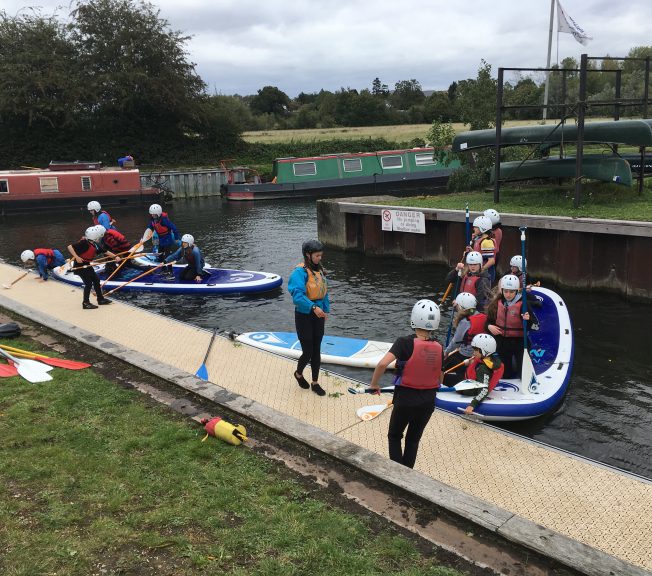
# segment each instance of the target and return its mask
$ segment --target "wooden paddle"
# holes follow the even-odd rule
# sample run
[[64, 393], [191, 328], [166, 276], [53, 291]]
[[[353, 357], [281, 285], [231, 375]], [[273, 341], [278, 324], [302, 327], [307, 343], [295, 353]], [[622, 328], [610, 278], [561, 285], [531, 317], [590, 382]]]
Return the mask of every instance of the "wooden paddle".
[[3, 284], [3, 288], [8, 289], [9, 289], [13, 286], [18, 282], [29, 274], [29, 271], [26, 271], [9, 284]]
[[136, 277], [130, 280], [125, 282], [119, 286], [103, 294], [105, 297], [119, 290], [129, 284], [165, 266], [169, 265], [173, 265], [175, 262], [168, 263], [164, 262], [159, 265], [150, 269]]
[[[101, 287], [103, 287], [112, 277], [118, 273], [118, 272], [127, 261], [131, 259], [136, 258], [141, 255], [135, 252], [122, 258], [122, 261], [110, 275], [102, 282]], [[142, 243], [135, 245], [142, 247]]]
[[201, 365], [194, 375], [203, 380], [208, 380], [208, 373], [206, 365], [205, 365], [208, 358], [215, 339], [217, 334], [218, 329], [215, 328], [209, 343], [209, 345], [202, 363]]
[[16, 358], [4, 350], [0, 348], [0, 356], [4, 357], [14, 365], [17, 370], [18, 374], [30, 382], [35, 383], [43, 382], [53, 380], [52, 376], [48, 373], [52, 368], [52, 367], [31, 359], [20, 359]]
[[0, 344], [0, 348], [10, 352], [13, 356], [37, 360], [43, 363], [54, 367], [58, 367], [73, 370], [78, 370], [87, 368], [92, 365], [84, 362], [76, 361], [52, 357]]

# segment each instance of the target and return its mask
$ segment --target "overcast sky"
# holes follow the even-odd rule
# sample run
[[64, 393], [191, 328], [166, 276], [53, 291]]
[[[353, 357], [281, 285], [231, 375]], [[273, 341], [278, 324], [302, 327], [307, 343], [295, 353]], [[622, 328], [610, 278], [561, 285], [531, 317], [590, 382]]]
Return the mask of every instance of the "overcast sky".
[[[152, 0], [173, 28], [193, 37], [187, 45], [189, 57], [212, 93], [248, 95], [267, 85], [276, 86], [294, 98], [298, 93], [345, 88], [368, 89], [376, 76], [392, 89], [397, 81], [416, 78], [424, 89], [446, 89], [452, 81], [475, 77], [482, 57], [491, 64], [494, 75], [498, 67], [545, 67], [547, 50], [550, 0], [468, 0], [462, 1], [328, 0]], [[562, 0], [563, 9], [594, 39], [585, 48], [569, 34], [559, 34], [559, 60], [586, 52], [591, 56], [626, 56], [632, 46], [652, 45], [652, 26], [650, 18], [650, 0]], [[68, 3], [54, 0], [1, 0], [0, 7], [12, 16], [26, 6], [41, 6], [43, 14], [51, 14], [59, 6], [58, 14], [65, 15], [69, 12]], [[557, 58], [557, 35], [553, 33], [552, 64]]]

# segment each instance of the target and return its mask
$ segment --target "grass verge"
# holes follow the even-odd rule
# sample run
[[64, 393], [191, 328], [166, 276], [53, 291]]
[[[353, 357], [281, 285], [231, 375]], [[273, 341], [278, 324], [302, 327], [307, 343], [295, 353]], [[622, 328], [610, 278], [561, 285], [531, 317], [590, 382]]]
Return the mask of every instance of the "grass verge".
[[[435, 558], [417, 549], [416, 543], [390, 529], [374, 530], [367, 518], [343, 511], [312, 494], [300, 483], [278, 473], [273, 464], [244, 447], [233, 447], [211, 439], [202, 443], [203, 430], [191, 421], [147, 401], [138, 393], [122, 388], [91, 370], [71, 371], [53, 369], [54, 381], [35, 386], [18, 377], [3, 379], [0, 389], [0, 544], [0, 572], [5, 576], [41, 574], [130, 574], [147, 575], [217, 573], [238, 575], [297, 574], [337, 575], [384, 574], [458, 576], [460, 571], [440, 566]], [[20, 341], [12, 345], [30, 349], [30, 342]]]

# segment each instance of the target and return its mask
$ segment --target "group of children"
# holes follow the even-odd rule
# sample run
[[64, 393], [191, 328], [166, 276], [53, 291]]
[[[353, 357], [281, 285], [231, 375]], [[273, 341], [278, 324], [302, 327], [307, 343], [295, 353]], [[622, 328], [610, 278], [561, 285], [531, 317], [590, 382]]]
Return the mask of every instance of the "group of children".
[[[90, 201], [87, 206], [93, 222], [80, 239], [66, 247], [71, 257], [71, 270], [81, 278], [84, 283], [82, 309], [95, 309], [100, 305], [105, 305], [111, 302], [103, 293], [99, 278], [92, 264], [101, 254], [111, 259], [105, 264], [106, 271], [110, 276], [121, 263], [129, 265], [133, 253], [146, 242], [151, 239], [159, 261], [168, 265], [166, 269], [168, 273], [172, 273], [171, 266], [174, 262], [185, 261], [186, 267], [180, 274], [180, 281], [185, 282], [193, 281], [200, 282], [204, 275], [204, 259], [191, 234], [184, 234], [179, 241], [177, 228], [159, 204], [152, 204], [149, 208], [150, 219], [142, 237], [136, 244], [132, 244], [115, 226], [116, 222], [107, 211], [103, 210], [99, 201]], [[59, 250], [48, 248], [36, 248], [21, 252], [21, 260], [25, 265], [37, 267], [39, 282], [47, 281], [51, 270], [67, 262]], [[94, 289], [98, 306], [90, 302], [90, 295]]]

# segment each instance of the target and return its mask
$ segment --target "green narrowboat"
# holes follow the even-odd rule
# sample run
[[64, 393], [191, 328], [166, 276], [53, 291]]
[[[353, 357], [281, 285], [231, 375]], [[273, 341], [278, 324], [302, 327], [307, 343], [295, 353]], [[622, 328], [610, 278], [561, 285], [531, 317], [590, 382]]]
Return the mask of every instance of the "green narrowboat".
[[274, 161], [272, 182], [227, 184], [222, 187], [222, 193], [228, 200], [251, 200], [308, 197], [355, 196], [410, 193], [416, 190], [429, 191], [444, 188], [451, 173], [461, 165], [458, 159], [449, 157], [449, 150], [429, 147], [361, 153], [345, 153], [308, 157], [279, 158]]

